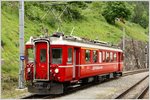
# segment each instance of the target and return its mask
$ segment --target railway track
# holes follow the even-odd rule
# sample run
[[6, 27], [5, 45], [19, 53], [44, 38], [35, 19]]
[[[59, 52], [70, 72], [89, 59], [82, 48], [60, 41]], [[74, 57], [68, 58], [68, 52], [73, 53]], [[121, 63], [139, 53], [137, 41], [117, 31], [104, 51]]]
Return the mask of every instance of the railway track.
[[[69, 88], [69, 91], [65, 92], [64, 94], [54, 95], [42, 95], [34, 94], [27, 96], [26, 96], [21, 99], [38, 99], [36, 98], [41, 99], [50, 99], [63, 96], [69, 94], [70, 94], [77, 91], [87, 88], [88, 88], [95, 85], [99, 84], [100, 82], [96, 82], [98, 83], [89, 83], [85, 85], [80, 86], [73, 88]], [[135, 74], [148, 71], [148, 69], [143, 69], [139, 70], [131, 71], [123, 72], [123, 76], [122, 77]], [[108, 81], [113, 80], [115, 79], [108, 79], [101, 82], [101, 83], [107, 82]]]
[[140, 69], [140, 70], [128, 71], [123, 72], [123, 76], [133, 75], [134, 74], [144, 72], [148, 71], [150, 69]]
[[130, 87], [126, 89], [126, 90], [114, 97], [112, 98], [115, 99], [130, 99], [128, 98], [133, 99], [140, 99], [144, 96], [147, 91], [149, 87], [149, 85], [146, 85], [143, 91], [137, 94], [133, 95], [135, 96], [130, 95], [133, 94], [134, 90], [137, 90], [135, 89], [139, 87], [137, 86], [139, 86], [143, 83], [144, 83], [145, 80], [148, 79], [149, 75], [148, 75], [142, 79]]
[[136, 99], [144, 99], [145, 94], [147, 93], [149, 89], [149, 85], [147, 85], [143, 90], [137, 97]]

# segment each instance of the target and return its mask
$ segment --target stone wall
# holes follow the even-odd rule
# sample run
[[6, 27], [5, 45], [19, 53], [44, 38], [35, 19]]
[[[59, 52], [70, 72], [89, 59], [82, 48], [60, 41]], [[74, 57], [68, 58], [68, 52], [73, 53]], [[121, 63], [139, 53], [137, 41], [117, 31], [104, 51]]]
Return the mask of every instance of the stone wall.
[[[149, 67], [145, 64], [148, 64], [149, 59], [148, 48], [149, 50], [148, 43], [144, 42], [146, 43], [143, 42], [131, 39], [127, 39], [125, 40], [125, 44], [124, 59], [124, 70], [131, 70], [143, 68]], [[123, 41], [121, 41], [121, 43], [119, 45], [120, 48], [123, 48]]]

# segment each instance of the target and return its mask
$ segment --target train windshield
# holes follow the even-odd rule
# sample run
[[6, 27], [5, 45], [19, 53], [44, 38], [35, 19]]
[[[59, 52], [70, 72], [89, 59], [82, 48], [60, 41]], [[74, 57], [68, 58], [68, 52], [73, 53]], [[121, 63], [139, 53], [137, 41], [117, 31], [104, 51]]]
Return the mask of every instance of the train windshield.
[[61, 64], [62, 62], [62, 49], [60, 48], [53, 48], [52, 51], [52, 63], [55, 64]]
[[27, 48], [26, 58], [27, 56], [27, 62], [33, 62], [34, 61], [34, 57], [33, 48], [29, 48], [28, 50]]

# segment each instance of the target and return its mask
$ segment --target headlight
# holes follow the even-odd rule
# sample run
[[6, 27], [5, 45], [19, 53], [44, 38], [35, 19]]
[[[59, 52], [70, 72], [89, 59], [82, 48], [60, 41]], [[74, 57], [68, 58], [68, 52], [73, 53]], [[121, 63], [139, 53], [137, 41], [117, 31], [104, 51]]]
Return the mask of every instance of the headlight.
[[30, 72], [30, 68], [27, 68], [27, 72]]
[[55, 73], [58, 73], [59, 71], [59, 69], [57, 67], [55, 70]]

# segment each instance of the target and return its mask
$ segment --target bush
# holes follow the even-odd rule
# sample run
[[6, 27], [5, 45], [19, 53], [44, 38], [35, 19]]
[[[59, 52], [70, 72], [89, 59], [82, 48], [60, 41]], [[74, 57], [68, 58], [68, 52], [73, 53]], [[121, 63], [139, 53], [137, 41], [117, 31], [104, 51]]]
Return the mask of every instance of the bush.
[[83, 15], [81, 15], [80, 9], [73, 6], [68, 6], [68, 7], [64, 13], [62, 18], [63, 18], [70, 21], [75, 20], [79, 20], [83, 18]]
[[41, 20], [42, 15], [44, 15], [43, 11], [38, 7], [33, 5], [34, 4], [26, 3], [25, 4], [25, 16], [26, 16], [31, 20], [36, 20], [41, 21], [42, 19]]
[[117, 2], [119, 1], [115, 2], [107, 2], [106, 6], [103, 11], [102, 15], [104, 16], [108, 23], [113, 24], [115, 24], [115, 19], [118, 18], [124, 19], [128, 19], [131, 14], [130, 7], [129, 9], [127, 3], [123, 2]]
[[134, 5], [133, 13], [130, 19], [131, 19], [132, 22], [140, 24], [142, 27], [146, 29], [147, 26], [148, 28], [149, 20], [149, 16], [148, 18], [149, 14], [148, 16], [149, 12], [149, 3], [148, 2], [144, 2], [140, 1], [141, 2], [131, 2], [131, 5]]

